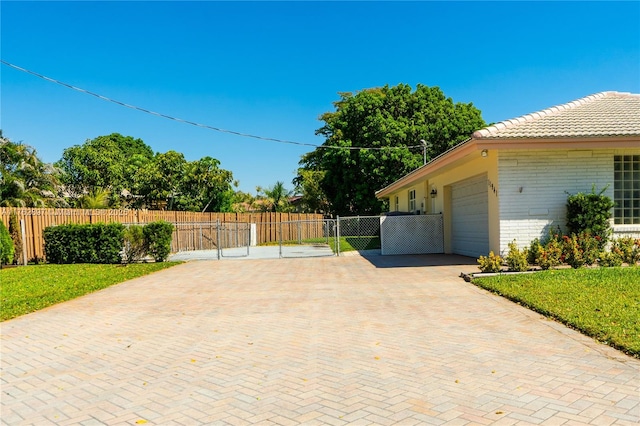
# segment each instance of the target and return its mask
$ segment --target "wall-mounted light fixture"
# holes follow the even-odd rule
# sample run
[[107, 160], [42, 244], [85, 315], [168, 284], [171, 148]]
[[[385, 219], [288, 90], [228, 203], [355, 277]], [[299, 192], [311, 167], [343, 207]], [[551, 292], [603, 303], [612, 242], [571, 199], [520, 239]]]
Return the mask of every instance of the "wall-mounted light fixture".
[[488, 155], [488, 151], [487, 149], [483, 149], [481, 152], [481, 156], [484, 158], [486, 158]]
[[437, 190], [434, 188], [433, 188], [430, 193], [431, 197], [432, 198], [436, 198], [437, 194]]

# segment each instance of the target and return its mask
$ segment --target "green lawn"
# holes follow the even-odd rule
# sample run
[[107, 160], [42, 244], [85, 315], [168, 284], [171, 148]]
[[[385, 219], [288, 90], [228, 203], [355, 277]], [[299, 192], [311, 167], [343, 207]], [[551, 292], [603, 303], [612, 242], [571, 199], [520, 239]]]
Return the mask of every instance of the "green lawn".
[[113, 265], [83, 264], [57, 265], [42, 265], [24, 266], [0, 270], [0, 322], [25, 314], [102, 289], [115, 284], [173, 266], [181, 262], [161, 262], [163, 263], [131, 264], [127, 266]]
[[640, 357], [640, 267], [628, 267], [626, 268], [592, 268], [541, 271], [531, 274], [503, 274], [492, 277], [474, 277], [472, 283], [508, 298], [547, 316], [551, 317], [601, 341], [636, 357]]
[[[360, 250], [365, 250], [380, 249], [381, 247], [380, 238], [376, 236], [361, 236], [357, 237], [341, 237], [339, 242], [340, 244], [340, 252], [344, 252]], [[312, 239], [308, 239], [302, 240], [301, 244], [327, 244], [327, 238], [316, 238]], [[335, 252], [335, 238], [329, 238], [328, 243], [331, 249]], [[283, 245], [296, 245], [300, 243], [297, 241], [283, 241]], [[261, 244], [267, 246], [279, 245], [278, 241]]]

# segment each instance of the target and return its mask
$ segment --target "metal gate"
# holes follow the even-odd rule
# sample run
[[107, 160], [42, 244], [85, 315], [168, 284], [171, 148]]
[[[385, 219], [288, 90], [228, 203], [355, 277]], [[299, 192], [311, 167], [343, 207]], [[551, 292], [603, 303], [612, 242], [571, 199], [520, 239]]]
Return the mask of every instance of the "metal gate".
[[324, 220], [319, 220], [280, 222], [276, 223], [278, 239], [279, 258], [305, 257], [313, 257], [334, 256], [339, 254], [339, 241], [337, 233], [336, 220], [326, 219]]
[[[338, 217], [337, 219], [291, 221], [266, 223], [220, 222], [175, 224], [171, 253], [186, 252], [183, 259], [204, 258], [286, 258], [331, 256], [340, 255], [340, 243], [345, 243], [357, 251], [378, 251], [383, 255], [444, 253], [444, 231], [442, 214], [432, 215], [381, 216]], [[199, 252], [191, 254], [187, 252]]]
[[339, 225], [338, 233], [339, 238], [358, 251], [373, 250], [379, 250], [381, 247], [381, 238], [380, 216], [357, 216], [353, 217], [338, 217], [337, 221]]
[[248, 257], [250, 253], [251, 237], [251, 223], [235, 222], [217, 222], [217, 238], [218, 258], [223, 257]]

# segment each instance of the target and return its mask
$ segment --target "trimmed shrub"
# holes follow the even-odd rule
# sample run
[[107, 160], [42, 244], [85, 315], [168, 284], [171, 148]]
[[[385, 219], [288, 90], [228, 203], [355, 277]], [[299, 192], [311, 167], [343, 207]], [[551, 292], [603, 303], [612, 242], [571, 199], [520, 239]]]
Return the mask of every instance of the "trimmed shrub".
[[146, 245], [142, 226], [132, 225], [124, 230], [124, 245], [122, 257], [124, 263], [131, 263], [138, 262], [146, 256]]
[[94, 263], [115, 264], [121, 262], [121, 255], [124, 239], [124, 225], [117, 223], [109, 224], [88, 224], [84, 225], [72, 224], [48, 227], [44, 231], [44, 249], [48, 263]]
[[563, 237], [564, 241], [562, 249], [564, 261], [573, 268], [576, 269], [584, 266], [585, 262], [582, 255], [577, 238], [575, 234]]
[[479, 265], [479, 269], [483, 272], [487, 273], [491, 273], [500, 272], [502, 267], [503, 260], [501, 256], [495, 255], [493, 251], [490, 251], [489, 256], [481, 256], [477, 261]]
[[143, 228], [146, 252], [153, 257], [156, 262], [161, 262], [166, 260], [170, 252], [170, 248], [173, 230], [174, 226], [170, 223], [165, 221], [156, 221], [145, 225]]
[[612, 244], [611, 251], [619, 255], [624, 263], [626, 263], [630, 265], [634, 265], [640, 261], [640, 239], [635, 239], [631, 237], [623, 237], [613, 241]]
[[603, 194], [607, 187], [603, 188], [599, 193], [595, 193], [595, 184], [591, 193], [587, 194], [581, 192], [568, 197], [567, 202], [567, 223], [568, 233], [577, 235], [584, 234], [592, 235], [598, 242], [598, 248], [601, 250], [605, 247], [611, 234], [611, 227], [609, 219], [611, 218], [611, 211], [615, 204], [611, 199]]
[[15, 212], [11, 212], [9, 222], [9, 226], [8, 230], [14, 245], [14, 253], [12, 263], [17, 265], [21, 263], [21, 259], [23, 250], [23, 245], [21, 232], [19, 223], [18, 218]]
[[600, 256], [599, 261], [599, 266], [604, 267], [618, 267], [622, 265], [623, 261], [622, 257], [618, 253], [614, 252], [609, 252], [603, 251]]
[[519, 272], [528, 271], [527, 249], [521, 250], [519, 249], [515, 240], [508, 244], [509, 251], [505, 259], [509, 271]]
[[563, 252], [561, 244], [557, 237], [551, 236], [546, 243], [536, 259], [536, 264], [540, 266], [541, 269], [546, 270], [556, 267], [562, 263]]
[[544, 247], [540, 242], [538, 238], [535, 238], [530, 244], [530, 246], [527, 252], [527, 262], [531, 265], [537, 265], [540, 257], [544, 249]]
[[0, 266], [10, 264], [13, 262], [14, 254], [14, 245], [10, 235], [7, 229], [2, 221], [0, 221]]
[[579, 235], [573, 234], [570, 236], [564, 236], [562, 249], [564, 261], [573, 268], [579, 268], [586, 265], [591, 265], [596, 263], [600, 253], [599, 244], [599, 240], [589, 234], [584, 233]]

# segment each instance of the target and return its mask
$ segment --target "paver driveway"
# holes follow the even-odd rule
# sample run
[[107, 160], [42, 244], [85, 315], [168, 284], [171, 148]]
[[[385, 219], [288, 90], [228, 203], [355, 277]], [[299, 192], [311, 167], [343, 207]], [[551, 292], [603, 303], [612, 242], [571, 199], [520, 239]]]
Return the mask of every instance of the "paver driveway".
[[[193, 262], [118, 285], [82, 298], [2, 323], [2, 423], [7, 424], [164, 424], [324, 424], [550, 424], [636, 424], [639, 419], [639, 362], [459, 279], [457, 274], [475, 270], [471, 259], [451, 257], [377, 257], [373, 263], [357, 256], [336, 258]], [[424, 266], [445, 260], [450, 266]]]

